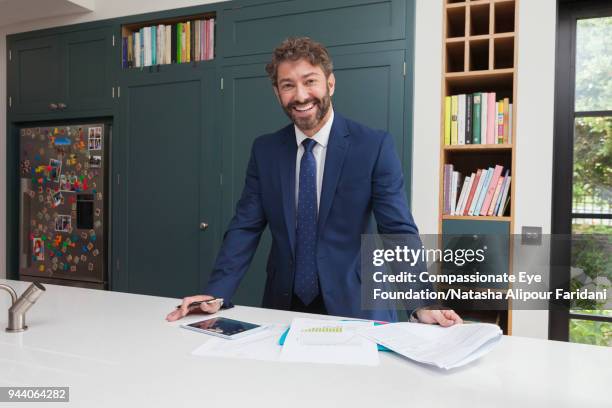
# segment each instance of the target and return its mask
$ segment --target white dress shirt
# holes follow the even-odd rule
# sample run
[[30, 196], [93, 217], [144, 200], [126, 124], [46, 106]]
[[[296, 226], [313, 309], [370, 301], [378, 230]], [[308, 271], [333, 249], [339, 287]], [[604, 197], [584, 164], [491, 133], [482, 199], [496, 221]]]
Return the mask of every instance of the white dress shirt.
[[[313, 154], [316, 161], [316, 176], [317, 198], [317, 207], [319, 206], [321, 194], [324, 168], [325, 164], [326, 152], [329, 139], [330, 133], [334, 118], [334, 113], [332, 109], [330, 117], [324, 125], [312, 138], [317, 142], [313, 149]], [[308, 137], [296, 126], [294, 125], [297, 145], [296, 166], [296, 173], [295, 204], [297, 210], [297, 206], [299, 197], [299, 185], [300, 163], [305, 150], [302, 142]]]

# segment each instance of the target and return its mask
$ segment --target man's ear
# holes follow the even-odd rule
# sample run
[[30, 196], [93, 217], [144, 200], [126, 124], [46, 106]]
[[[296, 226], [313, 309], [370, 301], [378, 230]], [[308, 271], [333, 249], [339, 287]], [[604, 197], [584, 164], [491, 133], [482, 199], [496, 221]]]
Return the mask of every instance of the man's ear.
[[330, 96], [333, 96], [335, 89], [335, 77], [333, 72], [328, 76], [327, 81]]

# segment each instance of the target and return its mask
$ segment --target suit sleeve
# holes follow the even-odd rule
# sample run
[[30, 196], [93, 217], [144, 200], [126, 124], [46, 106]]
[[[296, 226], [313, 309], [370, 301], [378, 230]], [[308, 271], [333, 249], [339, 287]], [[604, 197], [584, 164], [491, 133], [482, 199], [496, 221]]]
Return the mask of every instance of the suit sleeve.
[[[408, 203], [404, 188], [404, 178], [401, 163], [395, 149], [392, 136], [386, 133], [383, 137], [378, 156], [374, 169], [372, 179], [372, 207], [376, 219], [378, 230], [385, 248], [394, 248], [398, 245], [416, 249], [421, 248], [422, 244], [418, 233], [418, 229], [408, 208]], [[393, 290], [433, 290], [432, 284], [416, 283], [402, 285], [398, 284]], [[431, 305], [436, 302], [422, 301], [408, 301], [404, 307], [409, 316], [415, 309]], [[405, 263], [401, 264], [402, 271], [422, 272], [427, 270], [426, 263], [418, 262], [413, 268]]]
[[203, 293], [223, 298], [228, 302], [234, 294], [247, 270], [256, 251], [261, 235], [267, 224], [267, 220], [262, 206], [260, 186], [256, 154], [257, 140], [253, 145], [247, 169], [244, 187], [239, 201], [236, 206], [235, 214], [227, 229], [210, 278]]

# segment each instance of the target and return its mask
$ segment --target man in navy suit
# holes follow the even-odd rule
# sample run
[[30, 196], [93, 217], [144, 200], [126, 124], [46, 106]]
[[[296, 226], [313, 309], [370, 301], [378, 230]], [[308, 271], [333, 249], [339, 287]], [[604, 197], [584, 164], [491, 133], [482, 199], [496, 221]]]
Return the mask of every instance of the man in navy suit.
[[[186, 297], [181, 307], [168, 315], [167, 320], [174, 321], [193, 311], [213, 313], [219, 310], [221, 303], [203, 303], [196, 308], [188, 306], [193, 302], [216, 298], [231, 299], [248, 268], [265, 227], [269, 226], [273, 240], [268, 262], [263, 307], [389, 321], [397, 321], [396, 310], [361, 310], [360, 255], [361, 235], [370, 232], [369, 222], [373, 212], [380, 234], [419, 234], [408, 208], [401, 165], [389, 133], [373, 130], [343, 117], [333, 110], [331, 99], [335, 89], [335, 80], [329, 55], [324, 46], [308, 38], [291, 38], [284, 41], [274, 52], [272, 60], [266, 68], [281, 106], [293, 123], [277, 132], [258, 137], [253, 144], [243, 192], [227, 231], [204, 295]], [[411, 316], [422, 322], [449, 326], [462, 321], [454, 311], [420, 308]]]

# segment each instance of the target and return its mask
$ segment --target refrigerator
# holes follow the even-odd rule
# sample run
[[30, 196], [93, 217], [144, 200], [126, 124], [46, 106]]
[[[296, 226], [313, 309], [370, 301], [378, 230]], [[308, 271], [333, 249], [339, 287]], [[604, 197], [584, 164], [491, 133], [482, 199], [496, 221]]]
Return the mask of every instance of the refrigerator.
[[58, 126], [19, 128], [20, 156], [20, 218], [19, 271], [21, 280], [100, 289], [108, 289], [107, 256], [108, 217], [107, 208], [108, 148], [112, 126], [103, 123]]

